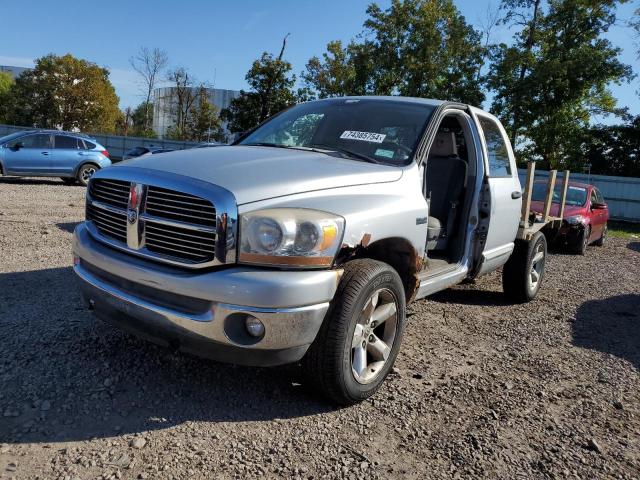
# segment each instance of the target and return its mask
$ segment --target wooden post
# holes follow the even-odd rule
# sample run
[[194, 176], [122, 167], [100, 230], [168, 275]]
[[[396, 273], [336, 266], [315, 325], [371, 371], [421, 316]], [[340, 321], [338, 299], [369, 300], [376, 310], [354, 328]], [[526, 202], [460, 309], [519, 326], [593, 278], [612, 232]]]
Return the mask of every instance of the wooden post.
[[566, 198], [568, 189], [569, 181], [569, 177], [570, 173], [569, 170], [565, 170], [564, 174], [562, 190], [560, 206], [558, 217], [563, 220], [563, 216], [566, 203]]
[[527, 171], [525, 183], [524, 194], [521, 211], [521, 227], [525, 227], [525, 228], [529, 226], [529, 220], [530, 208], [533, 186], [535, 170], [535, 162], [531, 161], [527, 163]]
[[549, 174], [549, 178], [548, 180], [546, 197], [544, 207], [543, 222], [548, 222], [550, 209], [552, 203], [555, 186], [556, 177], [557, 173], [557, 170], [550, 170]]

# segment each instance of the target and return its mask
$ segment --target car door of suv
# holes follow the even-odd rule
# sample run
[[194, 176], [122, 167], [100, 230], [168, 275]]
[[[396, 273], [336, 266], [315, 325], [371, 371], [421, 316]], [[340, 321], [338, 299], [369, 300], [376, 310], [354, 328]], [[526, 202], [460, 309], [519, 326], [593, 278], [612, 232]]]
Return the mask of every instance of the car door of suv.
[[519, 179], [514, 154], [505, 131], [496, 118], [484, 112], [474, 109], [474, 113], [481, 133], [482, 148], [484, 158], [485, 174], [484, 185], [488, 192], [489, 204], [483, 208], [489, 213], [489, 222], [484, 243], [479, 274], [487, 273], [494, 270], [504, 264], [512, 253], [521, 215], [522, 197], [521, 185]]
[[50, 157], [52, 152], [51, 145], [51, 135], [38, 133], [24, 136], [16, 139], [8, 144], [5, 154], [5, 160], [7, 173], [15, 175], [32, 175], [37, 176], [50, 174]]
[[83, 157], [84, 151], [84, 146], [81, 141], [75, 137], [64, 135], [54, 135], [54, 148], [51, 157], [51, 168], [53, 174], [63, 176], [73, 176], [76, 167]]

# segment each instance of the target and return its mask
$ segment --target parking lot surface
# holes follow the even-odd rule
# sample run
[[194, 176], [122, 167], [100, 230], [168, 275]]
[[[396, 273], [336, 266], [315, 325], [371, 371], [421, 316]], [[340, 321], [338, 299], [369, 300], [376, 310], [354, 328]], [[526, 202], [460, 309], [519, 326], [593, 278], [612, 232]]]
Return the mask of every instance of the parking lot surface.
[[395, 369], [377, 395], [362, 405], [336, 410], [307, 392], [296, 367], [257, 369], [220, 364], [152, 346], [95, 319], [81, 304], [71, 267], [71, 233], [84, 214], [84, 188], [52, 180], [0, 178], [0, 478], [82, 479], [105, 478], [468, 478], [639, 478], [640, 466], [640, 241], [611, 238], [604, 248], [590, 247], [585, 257], [559, 253], [549, 256], [546, 278], [539, 298], [529, 305], [510, 305], [502, 294], [498, 273], [411, 304], [408, 330]]

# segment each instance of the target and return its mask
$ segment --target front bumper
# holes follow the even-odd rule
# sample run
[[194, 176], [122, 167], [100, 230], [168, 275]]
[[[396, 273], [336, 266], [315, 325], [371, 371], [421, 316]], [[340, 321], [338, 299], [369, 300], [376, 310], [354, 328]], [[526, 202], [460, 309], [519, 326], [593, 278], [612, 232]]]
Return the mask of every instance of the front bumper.
[[[153, 263], [116, 251], [94, 240], [83, 223], [74, 232], [74, 269], [80, 281], [81, 292], [86, 302], [99, 318], [107, 320], [143, 338], [201, 356], [232, 363], [261, 366], [277, 365], [299, 361], [315, 338], [334, 295], [342, 272], [338, 270], [312, 271], [284, 271], [256, 268], [234, 267], [203, 272], [192, 272]], [[264, 336], [260, 340], [250, 336], [243, 327], [247, 314], [258, 318], [265, 326]]]

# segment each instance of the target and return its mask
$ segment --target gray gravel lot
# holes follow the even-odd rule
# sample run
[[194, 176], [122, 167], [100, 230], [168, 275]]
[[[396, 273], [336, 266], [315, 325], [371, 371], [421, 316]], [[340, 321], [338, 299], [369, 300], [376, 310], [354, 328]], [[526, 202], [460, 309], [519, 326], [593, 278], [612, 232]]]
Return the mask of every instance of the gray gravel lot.
[[549, 258], [547, 277], [539, 298], [529, 305], [508, 305], [501, 292], [499, 275], [491, 275], [411, 305], [408, 332], [394, 371], [376, 397], [356, 407], [336, 410], [307, 393], [296, 367], [257, 369], [230, 366], [171, 352], [134, 338], [94, 319], [81, 305], [70, 266], [72, 229], [83, 218], [84, 188], [64, 186], [60, 180], [0, 179], [0, 478], [82, 479], [105, 478], [472, 478], [640, 478], [640, 242], [612, 238], [604, 248], [590, 247], [585, 257], [557, 253]]

